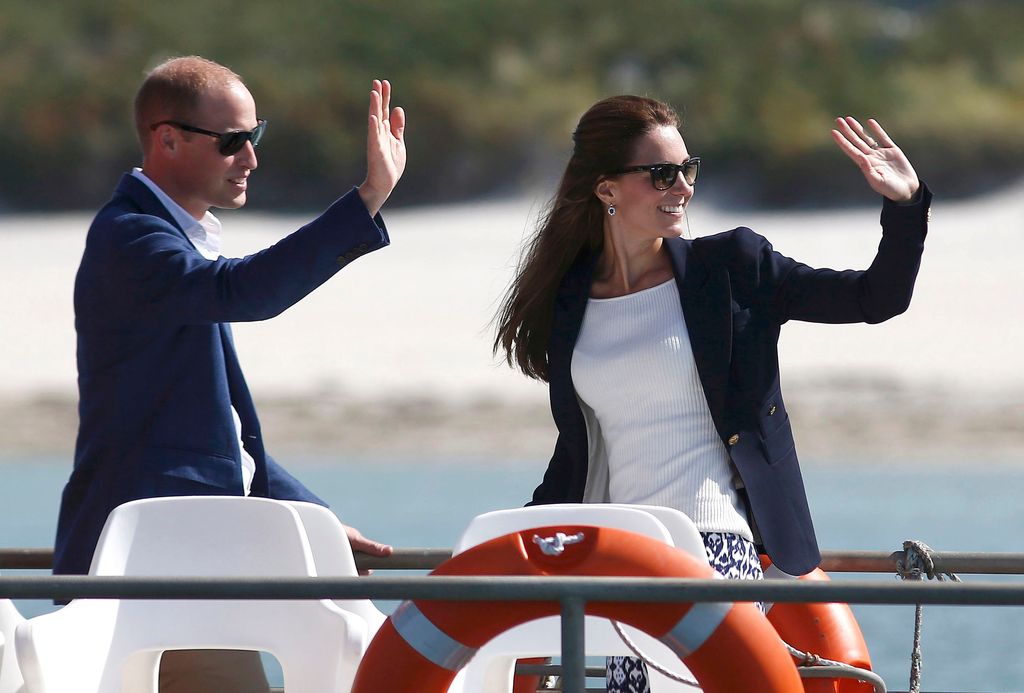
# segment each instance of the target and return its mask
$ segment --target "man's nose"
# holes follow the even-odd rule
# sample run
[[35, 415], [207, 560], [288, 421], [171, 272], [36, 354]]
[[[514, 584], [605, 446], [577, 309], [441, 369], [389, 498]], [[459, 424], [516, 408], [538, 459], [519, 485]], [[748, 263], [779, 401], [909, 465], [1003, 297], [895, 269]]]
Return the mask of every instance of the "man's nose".
[[252, 145], [251, 141], [246, 141], [243, 147], [236, 155], [236, 161], [244, 165], [250, 170], [256, 169], [258, 164], [257, 157], [254, 146]]

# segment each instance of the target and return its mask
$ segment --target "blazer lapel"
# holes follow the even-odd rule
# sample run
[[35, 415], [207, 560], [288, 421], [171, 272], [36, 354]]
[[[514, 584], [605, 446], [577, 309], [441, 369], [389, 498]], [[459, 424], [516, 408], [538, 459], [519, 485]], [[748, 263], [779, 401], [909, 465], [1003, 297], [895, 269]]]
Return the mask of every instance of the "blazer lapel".
[[724, 418], [732, 348], [732, 327], [731, 290], [728, 270], [723, 266], [706, 264], [695, 249], [694, 241], [679, 239], [666, 239], [680, 297], [680, 301], [697, 369], [713, 419], [721, 425]]

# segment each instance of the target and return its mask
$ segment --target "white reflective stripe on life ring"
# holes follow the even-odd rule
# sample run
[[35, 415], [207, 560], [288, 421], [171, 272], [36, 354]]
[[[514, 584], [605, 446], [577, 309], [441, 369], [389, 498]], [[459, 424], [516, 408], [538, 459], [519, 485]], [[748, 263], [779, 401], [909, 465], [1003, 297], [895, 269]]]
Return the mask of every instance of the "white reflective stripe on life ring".
[[678, 657], [684, 659], [698, 650], [717, 629], [733, 607], [733, 603], [705, 602], [707, 603], [694, 603], [692, 607], [669, 632], [660, 638]]
[[412, 601], [404, 601], [390, 616], [393, 627], [409, 646], [425, 658], [440, 667], [452, 671], [459, 671], [476, 653], [477, 649], [462, 644], [441, 630], [428, 619]]

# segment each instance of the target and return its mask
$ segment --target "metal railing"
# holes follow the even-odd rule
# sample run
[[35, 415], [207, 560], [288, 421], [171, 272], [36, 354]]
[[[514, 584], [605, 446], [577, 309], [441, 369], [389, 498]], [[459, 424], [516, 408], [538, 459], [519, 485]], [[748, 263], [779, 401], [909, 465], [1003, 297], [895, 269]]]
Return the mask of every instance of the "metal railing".
[[[936, 571], [964, 574], [983, 574], [1024, 575], [1024, 553], [942, 552], [931, 553]], [[888, 553], [880, 551], [832, 551], [822, 551], [821, 567], [825, 572], [881, 573], [894, 574], [897, 560], [903, 557], [903, 551]], [[376, 557], [355, 553], [357, 567], [361, 570], [432, 570], [451, 557], [450, 549], [430, 548], [396, 549], [390, 557]], [[0, 548], [0, 569], [29, 569], [48, 570], [52, 568], [53, 549], [33, 548]]]
[[245, 599], [270, 600], [321, 599], [403, 599], [449, 601], [526, 601], [558, 603], [562, 619], [562, 659], [564, 691], [585, 692], [584, 617], [587, 602], [659, 602], [785, 602], [883, 604], [975, 605], [1024, 606], [1024, 583], [966, 583], [842, 581], [826, 582], [792, 581], [733, 581], [680, 578], [588, 577], [384, 576], [369, 578], [173, 578], [81, 576], [16, 576], [0, 576], [0, 598], [69, 600], [79, 598], [142, 599]]
[[[529, 601], [557, 603], [562, 622], [562, 690], [577, 693], [586, 691], [583, 618], [589, 602], [775, 602], [927, 605], [1024, 606], [1024, 583], [887, 582], [848, 580], [827, 582], [793, 581], [731, 581], [679, 578], [601, 577], [431, 576], [375, 576], [371, 578], [182, 578], [24, 575], [0, 575], [0, 598], [68, 600], [82, 598], [138, 599], [254, 599], [260, 600], [347, 599], [463, 601]], [[962, 573], [997, 574], [1024, 574], [1024, 554], [937, 552], [931, 555], [938, 570]], [[829, 572], [892, 572], [904, 552], [832, 551], [823, 554], [822, 568]], [[450, 556], [450, 551], [439, 549], [401, 549], [388, 558], [357, 556], [360, 569], [387, 570], [422, 570], [434, 568]], [[53, 552], [42, 549], [0, 549], [0, 569], [49, 569]]]

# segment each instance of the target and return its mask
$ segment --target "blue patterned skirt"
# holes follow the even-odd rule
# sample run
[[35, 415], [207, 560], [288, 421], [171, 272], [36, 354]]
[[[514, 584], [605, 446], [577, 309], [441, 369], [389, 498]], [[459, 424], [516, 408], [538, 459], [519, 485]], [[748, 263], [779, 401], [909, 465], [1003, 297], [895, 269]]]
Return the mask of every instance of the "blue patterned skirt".
[[[731, 579], [764, 579], [759, 557], [753, 542], [734, 534], [713, 533], [701, 533], [709, 562], [714, 569], [725, 577]], [[650, 689], [646, 667], [642, 660], [633, 657], [617, 656], [607, 658], [606, 669], [606, 689], [611, 693], [649, 693]]]

